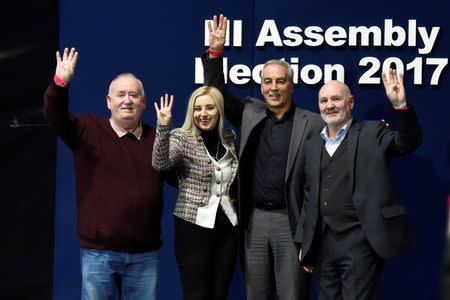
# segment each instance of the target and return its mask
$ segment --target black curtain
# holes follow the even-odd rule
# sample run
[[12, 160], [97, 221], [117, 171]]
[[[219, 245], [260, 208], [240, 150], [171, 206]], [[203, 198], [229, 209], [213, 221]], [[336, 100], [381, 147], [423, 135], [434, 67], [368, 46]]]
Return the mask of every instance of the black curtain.
[[1, 241], [0, 264], [2, 272], [0, 284], [0, 299], [52, 299], [55, 179], [56, 157], [56, 137], [43, 118], [43, 94], [51, 79], [55, 66], [55, 52], [58, 48], [59, 2], [54, 0], [42, 0], [38, 1], [2, 1], [0, 12], [0, 95], [1, 102], [0, 117], [0, 136], [2, 141], [0, 191], [2, 208], [1, 213]]

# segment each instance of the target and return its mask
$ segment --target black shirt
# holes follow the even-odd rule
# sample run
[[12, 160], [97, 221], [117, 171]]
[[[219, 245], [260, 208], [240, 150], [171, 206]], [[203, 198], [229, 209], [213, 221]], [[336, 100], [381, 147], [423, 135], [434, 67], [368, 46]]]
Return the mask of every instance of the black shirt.
[[248, 194], [253, 201], [256, 208], [271, 210], [274, 209], [281, 209], [286, 207], [285, 194], [285, 176], [295, 110], [295, 106], [293, 102], [290, 108], [279, 120], [271, 111], [267, 109], [267, 116], [254, 129], [250, 136], [248, 143], [247, 156], [249, 167], [249, 176], [248, 181], [250, 184]]
[[199, 129], [200, 133], [200, 137], [201, 136], [206, 147], [210, 155], [216, 159], [216, 161], [219, 161], [222, 156], [226, 153], [226, 150], [222, 144], [219, 138], [218, 130], [217, 125], [215, 128], [210, 131], [204, 131]]

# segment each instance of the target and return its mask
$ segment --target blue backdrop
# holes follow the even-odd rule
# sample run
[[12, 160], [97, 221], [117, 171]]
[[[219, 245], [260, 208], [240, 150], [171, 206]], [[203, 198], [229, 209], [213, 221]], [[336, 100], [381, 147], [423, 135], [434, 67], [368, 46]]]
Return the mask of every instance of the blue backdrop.
[[[179, 127], [183, 121], [188, 97], [196, 87], [196, 60], [207, 48], [205, 44], [205, 20], [223, 12], [230, 20], [230, 45], [226, 47], [224, 56], [228, 58], [228, 82], [231, 90], [243, 98], [250, 95], [261, 98], [259, 86], [249, 75], [254, 68], [272, 58], [284, 58], [300, 71], [293, 98], [299, 107], [318, 112], [317, 93], [326, 76], [343, 76], [355, 96], [355, 119], [392, 119], [390, 107], [381, 84], [376, 83], [381, 74], [381, 69], [394, 60], [398, 69], [404, 67], [408, 100], [415, 105], [424, 133], [424, 144], [411, 155], [394, 161], [393, 169], [399, 190], [417, 238], [417, 247], [403, 256], [388, 261], [384, 270], [382, 294], [384, 299], [440, 299], [440, 278], [445, 236], [446, 202], [450, 184], [450, 140], [447, 109], [450, 90], [447, 64], [450, 45], [447, 3], [443, 0], [396, 2], [383, 0], [370, 2], [356, 1], [335, 2], [327, 1], [243, 1], [231, 0], [220, 3], [193, 0], [189, 1], [76, 1], [60, 0], [60, 51], [64, 47], [76, 47], [79, 52], [78, 64], [70, 90], [70, 109], [79, 114], [96, 113], [107, 117], [106, 96], [110, 81], [119, 73], [132, 72], [142, 79], [146, 92], [148, 104], [142, 120], [155, 126], [156, 120], [152, 102], [165, 93], [175, 94], [174, 125]], [[72, 156], [67, 147], [59, 139], [58, 146], [55, 221], [54, 299], [79, 299], [80, 289], [79, 250], [76, 228], [76, 206]], [[162, 233], [161, 264], [158, 299], [181, 299], [181, 289], [173, 249], [173, 220], [172, 213], [177, 193], [175, 189], [166, 186]], [[245, 299], [241, 269], [237, 267], [229, 299]], [[332, 66], [340, 71], [330, 72]], [[257, 40], [264, 45], [257, 46]]]

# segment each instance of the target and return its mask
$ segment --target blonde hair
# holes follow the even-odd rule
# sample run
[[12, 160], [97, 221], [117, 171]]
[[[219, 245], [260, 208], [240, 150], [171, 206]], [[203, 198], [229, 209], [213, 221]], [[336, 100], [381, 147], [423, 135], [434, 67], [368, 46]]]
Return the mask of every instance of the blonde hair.
[[194, 91], [191, 95], [188, 103], [185, 120], [183, 125], [182, 125], [181, 129], [191, 136], [198, 136], [198, 129], [195, 123], [193, 118], [195, 102], [196, 99], [201, 96], [207, 95], [211, 96], [214, 101], [219, 113], [219, 118], [217, 126], [218, 133], [222, 143], [224, 143], [224, 101], [222, 93], [218, 89], [214, 87], [208, 86], [202, 86]]

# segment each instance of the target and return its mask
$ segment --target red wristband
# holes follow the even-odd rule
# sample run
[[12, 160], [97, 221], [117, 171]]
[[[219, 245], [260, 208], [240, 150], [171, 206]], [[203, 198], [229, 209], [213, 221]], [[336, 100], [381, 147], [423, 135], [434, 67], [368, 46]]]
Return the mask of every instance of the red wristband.
[[211, 50], [210, 48], [206, 51], [208, 52], [212, 55], [214, 56], [218, 56], [222, 54], [223, 54], [223, 49], [218, 51]]
[[396, 108], [394, 107], [395, 110], [403, 110], [407, 109], [408, 105], [407, 107], [407, 103], [405, 103], [404, 106], [403, 106]]
[[61, 78], [55, 74], [54, 76], [54, 80], [61, 85], [65, 87], [69, 82], [70, 81], [66, 81]]

